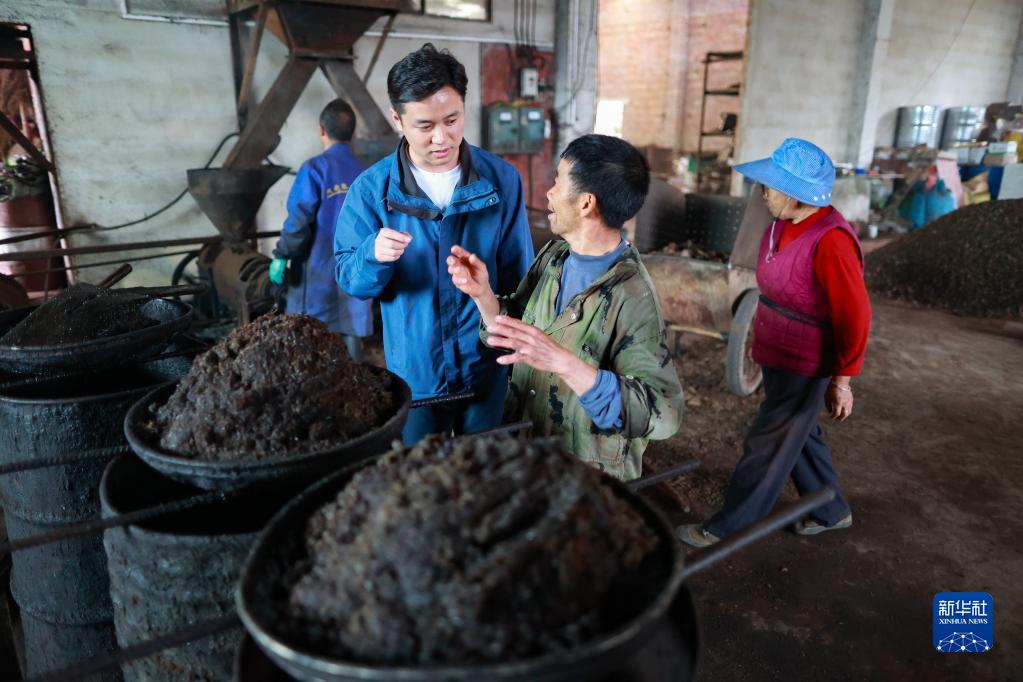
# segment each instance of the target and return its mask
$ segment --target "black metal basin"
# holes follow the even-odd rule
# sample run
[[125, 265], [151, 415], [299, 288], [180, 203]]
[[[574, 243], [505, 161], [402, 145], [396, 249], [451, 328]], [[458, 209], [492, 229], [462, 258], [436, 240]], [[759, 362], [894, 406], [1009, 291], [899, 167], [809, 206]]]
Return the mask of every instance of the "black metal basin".
[[410, 389], [400, 377], [383, 369], [378, 369], [390, 376], [396, 403], [401, 406], [383, 425], [336, 448], [257, 461], [221, 462], [187, 458], [161, 447], [150, 439], [143, 425], [150, 415], [150, 407], [164, 403], [174, 390], [175, 385], [164, 386], [148, 393], [131, 408], [125, 418], [124, 429], [128, 442], [137, 455], [147, 464], [170, 478], [208, 490], [226, 490], [254, 484], [271, 483], [287, 480], [299, 490], [317, 478], [386, 451], [390, 448], [393, 440], [399, 439], [407, 417], [411, 401]]
[[[18, 374], [47, 374], [98, 370], [139, 361], [154, 356], [166, 348], [174, 335], [187, 329], [191, 324], [193, 310], [190, 305], [176, 300], [156, 298], [147, 302], [141, 310], [146, 317], [159, 321], [156, 325], [112, 336], [65, 344], [42, 346], [22, 346], [0, 345], [0, 370]], [[35, 309], [34, 308], [12, 310], [0, 313], [0, 337]]]
[[610, 672], [621, 668], [665, 622], [683, 581], [683, 555], [670, 524], [663, 516], [624, 484], [606, 476], [604, 481], [641, 514], [660, 541], [645, 595], [630, 596], [638, 601], [635, 616], [617, 628], [575, 649], [528, 659], [489, 664], [426, 666], [380, 665], [334, 658], [312, 651], [289, 639], [282, 631], [272, 608], [279, 579], [288, 568], [305, 556], [303, 537], [307, 521], [315, 511], [332, 500], [366, 462], [341, 471], [309, 488], [279, 511], [259, 536], [245, 563], [237, 594], [238, 612], [247, 630], [263, 652], [282, 670], [298, 680], [438, 682], [585, 682], [605, 679]]

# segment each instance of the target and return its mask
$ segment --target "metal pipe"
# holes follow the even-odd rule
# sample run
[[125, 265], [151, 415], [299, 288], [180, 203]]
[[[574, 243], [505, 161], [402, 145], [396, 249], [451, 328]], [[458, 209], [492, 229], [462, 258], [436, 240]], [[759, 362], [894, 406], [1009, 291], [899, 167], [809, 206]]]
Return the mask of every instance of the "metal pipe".
[[26, 241], [30, 241], [51, 236], [59, 236], [78, 231], [95, 229], [90, 225], [83, 225], [68, 228], [43, 230], [4, 238], [0, 240], [0, 246], [15, 243]]
[[193, 249], [188, 250], [174, 251], [165, 253], [134, 257], [126, 259], [119, 259], [92, 263], [76, 264], [59, 268], [51, 268], [44, 270], [36, 270], [26, 273], [16, 273], [8, 276], [15, 277], [27, 277], [37, 274], [61, 272], [120, 264], [128, 261], [132, 262], [184, 255], [197, 252]]
[[105, 529], [121, 527], [168, 514], [189, 510], [207, 504], [211, 504], [223, 501], [232, 495], [237, 494], [242, 491], [238, 489], [233, 491], [214, 491], [148, 507], [114, 517], [101, 518], [62, 527], [56, 530], [22, 538], [18, 540], [0, 543], [0, 557], [14, 552]]
[[241, 623], [236, 612], [223, 617], [204, 621], [159, 637], [120, 650], [111, 654], [93, 658], [83, 663], [28, 679], [24, 682], [56, 682], [89, 678], [95, 674], [119, 668], [122, 664], [144, 658], [158, 652], [192, 642], [232, 628], [238, 627]]
[[441, 404], [456, 402], [470, 399], [475, 397], [475, 393], [471, 391], [465, 393], [413, 400], [410, 402], [410, 409]]
[[683, 570], [683, 579], [686, 580], [710, 566], [768, 535], [801, 518], [813, 510], [833, 500], [835, 496], [835, 490], [829, 485], [803, 497], [798, 502], [778, 511], [724, 539], [707, 549], [693, 555]]
[[634, 491], [638, 491], [651, 486], [662, 481], [671, 480], [698, 468], [701, 464], [700, 459], [693, 459], [673, 466], [661, 471], [627, 482], [627, 485]]
[[113, 271], [96, 284], [97, 288], [107, 289], [115, 284], [131, 273], [133, 269], [131, 265], [127, 263], [123, 263]]
[[[226, 238], [219, 236], [185, 238], [173, 240], [158, 240], [146, 242], [130, 242], [63, 249], [51, 249], [13, 253], [0, 253], [0, 261], [29, 261], [60, 257], [84, 255], [176, 246], [214, 244], [224, 242]], [[252, 237], [258, 239], [276, 237], [280, 235], [280, 231], [256, 232]]]
[[124, 454], [128, 454], [132, 451], [128, 445], [110, 447], [80, 451], [72, 455], [55, 456], [10, 462], [6, 464], [0, 465], [0, 475], [55, 466], [61, 466], [96, 459], [112, 458]]

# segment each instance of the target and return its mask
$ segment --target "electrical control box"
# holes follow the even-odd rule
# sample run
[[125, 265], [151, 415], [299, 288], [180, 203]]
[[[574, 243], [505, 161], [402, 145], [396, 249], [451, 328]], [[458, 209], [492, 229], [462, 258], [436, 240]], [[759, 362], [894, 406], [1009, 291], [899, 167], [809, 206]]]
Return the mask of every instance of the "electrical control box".
[[509, 104], [494, 104], [484, 109], [484, 146], [490, 151], [497, 154], [519, 153], [519, 117], [517, 107]]
[[538, 97], [539, 93], [539, 78], [538, 69], [534, 67], [525, 67], [520, 70], [520, 88], [519, 96], [525, 99], [534, 99]]
[[536, 106], [520, 106], [519, 111], [519, 131], [520, 149], [522, 153], [535, 153], [540, 151], [543, 147], [545, 136], [545, 113], [543, 108]]
[[546, 112], [542, 107], [533, 105], [519, 105], [499, 102], [484, 109], [484, 144], [486, 149], [497, 154], [529, 154], [539, 152], [543, 147], [546, 134]]

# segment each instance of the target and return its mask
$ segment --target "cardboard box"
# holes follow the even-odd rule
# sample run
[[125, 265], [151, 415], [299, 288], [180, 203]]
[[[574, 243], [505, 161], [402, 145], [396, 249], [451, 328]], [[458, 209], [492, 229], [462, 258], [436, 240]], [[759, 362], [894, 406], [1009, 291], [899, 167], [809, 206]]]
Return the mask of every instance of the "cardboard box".
[[1006, 167], [1019, 162], [1016, 153], [994, 154], [989, 152], [984, 159], [984, 164], [991, 166], [1002, 167]]

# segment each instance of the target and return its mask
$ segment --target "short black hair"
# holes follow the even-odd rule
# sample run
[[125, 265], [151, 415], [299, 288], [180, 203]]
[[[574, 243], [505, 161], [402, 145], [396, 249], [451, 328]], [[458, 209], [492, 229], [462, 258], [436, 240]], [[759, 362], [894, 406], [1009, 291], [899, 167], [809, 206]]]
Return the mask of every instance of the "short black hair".
[[352, 139], [356, 125], [356, 116], [351, 106], [342, 99], [335, 99], [328, 103], [321, 112], [319, 122], [325, 130], [328, 137], [336, 142], [348, 142]]
[[560, 157], [571, 163], [570, 177], [576, 192], [588, 192], [595, 195], [598, 209], [605, 223], [610, 227], [618, 229], [638, 212], [644, 202], [649, 186], [649, 169], [646, 159], [634, 146], [624, 140], [607, 135], [589, 134], [573, 140], [562, 153]]
[[447, 49], [437, 50], [432, 43], [425, 43], [421, 48], [407, 55], [390, 69], [387, 79], [388, 94], [391, 104], [398, 113], [403, 113], [404, 103], [422, 101], [447, 86], [454, 87], [464, 102], [468, 81], [464, 67]]

